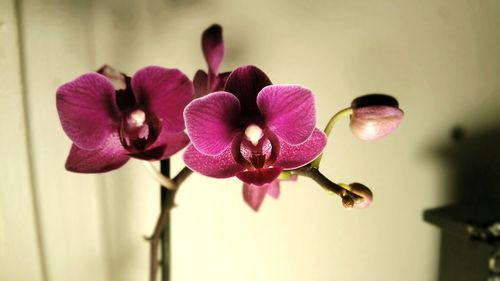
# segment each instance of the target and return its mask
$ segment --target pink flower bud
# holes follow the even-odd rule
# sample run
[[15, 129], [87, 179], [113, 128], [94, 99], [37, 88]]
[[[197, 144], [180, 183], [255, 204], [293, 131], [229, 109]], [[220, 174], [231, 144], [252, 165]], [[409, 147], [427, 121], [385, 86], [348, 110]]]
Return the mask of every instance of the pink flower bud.
[[354, 135], [363, 140], [375, 140], [380, 139], [391, 133], [398, 127], [405, 113], [398, 107], [398, 103], [396, 99], [390, 96], [381, 94], [371, 94], [355, 98], [350, 106], [353, 110], [350, 122], [350, 127]]

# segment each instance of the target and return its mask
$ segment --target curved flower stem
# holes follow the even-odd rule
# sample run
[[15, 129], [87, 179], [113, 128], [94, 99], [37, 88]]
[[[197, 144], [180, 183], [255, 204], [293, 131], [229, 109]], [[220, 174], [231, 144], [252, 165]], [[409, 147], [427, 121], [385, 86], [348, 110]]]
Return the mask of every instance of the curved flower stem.
[[[175, 205], [175, 196], [178, 190], [178, 188], [187, 178], [192, 172], [189, 168], [185, 167], [170, 181], [173, 183], [173, 189], [168, 189], [162, 188], [161, 212], [156, 224], [153, 234], [145, 239], [150, 242], [150, 281], [156, 281], [158, 269], [162, 265], [162, 280], [165, 281], [169, 280], [170, 266], [170, 211]], [[162, 261], [158, 260], [158, 247], [161, 240], [162, 242]], [[163, 171], [167, 175], [168, 164], [162, 165]]]
[[[324, 130], [324, 132], [328, 138], [335, 124], [341, 119], [346, 116], [352, 115], [353, 111], [351, 107], [348, 107], [338, 112], [332, 116]], [[318, 169], [321, 161], [322, 159], [323, 153], [315, 159], [311, 164], [312, 167]]]
[[341, 197], [344, 208], [352, 208], [355, 202], [360, 200], [364, 200], [363, 198], [340, 185], [333, 182], [324, 175], [316, 168], [311, 165], [307, 165], [292, 171], [292, 173], [308, 177], [312, 179], [316, 182], [322, 187], [329, 192], [331, 192]]
[[157, 169], [151, 162], [147, 161], [142, 161], [146, 169], [149, 173], [161, 186], [172, 190], [177, 188], [176, 183], [169, 178], [164, 175], [159, 171]]

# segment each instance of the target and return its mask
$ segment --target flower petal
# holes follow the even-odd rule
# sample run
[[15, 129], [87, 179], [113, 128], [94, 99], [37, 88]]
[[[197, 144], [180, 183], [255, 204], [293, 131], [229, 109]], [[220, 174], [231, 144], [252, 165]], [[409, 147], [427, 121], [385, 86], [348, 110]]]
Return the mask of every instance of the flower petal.
[[252, 117], [261, 115], [257, 106], [256, 99], [259, 92], [265, 87], [272, 84], [266, 74], [256, 67], [251, 65], [249, 66], [243, 66], [236, 69], [231, 73], [227, 79], [224, 90], [233, 94], [238, 97], [241, 105], [241, 113], [242, 117]]
[[327, 139], [325, 134], [318, 129], [314, 129], [313, 133], [310, 138], [303, 143], [298, 145], [290, 145], [284, 142], [280, 142], [280, 152], [274, 166], [281, 167], [285, 169], [293, 169], [301, 167], [311, 162], [320, 155], [324, 148], [326, 144]]
[[200, 153], [193, 145], [189, 145], [184, 154], [183, 159], [186, 165], [192, 170], [200, 173], [206, 176], [217, 178], [226, 178], [234, 176], [235, 174], [243, 169], [243, 166], [234, 161], [231, 151], [231, 146], [230, 146], [220, 154], [216, 156], [211, 156]]
[[268, 184], [260, 186], [251, 184], [244, 183], [243, 188], [243, 198], [246, 203], [255, 211], [257, 212], [259, 209], [263, 201], [265, 196], [268, 191]]
[[208, 77], [206, 73], [202, 70], [198, 70], [195, 75], [193, 79], [193, 82], [195, 94], [195, 98], [201, 97], [207, 95], [209, 92], [208, 87], [209, 89], [208, 81]]
[[224, 46], [222, 32], [222, 28], [220, 25], [214, 24], [204, 31], [202, 35], [202, 47], [203, 53], [208, 65], [209, 70], [209, 74], [211, 79], [218, 75], [220, 65], [223, 59], [224, 55]]
[[261, 185], [267, 184], [272, 182], [272, 181], [277, 179], [282, 170], [282, 167], [270, 167], [268, 168], [261, 168], [253, 170], [247, 170], [239, 172], [236, 175], [239, 179], [248, 184]]
[[181, 150], [189, 143], [189, 139], [186, 133], [183, 132], [172, 134], [162, 131], [158, 137], [158, 138], [147, 150], [128, 154], [132, 157], [144, 160], [152, 161], [157, 160], [162, 160], [170, 158], [174, 154]]
[[257, 104], [266, 122], [266, 126], [276, 134], [281, 139], [290, 144], [296, 145], [301, 143], [308, 139], [312, 133], [315, 126], [315, 115], [314, 96], [310, 90], [298, 85], [272, 85], [264, 88], [259, 94], [257, 98]]
[[165, 159], [169, 158], [176, 153], [188, 145], [190, 141], [186, 133], [185, 132], [181, 132], [176, 134], [170, 134], [163, 132], [162, 132], [159, 137], [156, 143], [166, 144], [166, 148], [161, 158], [161, 159]]
[[162, 122], [162, 130], [172, 133], [176, 133], [182, 131], [184, 127], [183, 111], [186, 105], [192, 100], [194, 90], [191, 82], [180, 70], [159, 67], [155, 66], [149, 66], [137, 71], [132, 78], [131, 84], [133, 91], [137, 98], [138, 104], [146, 107], [146, 109], [154, 113]]
[[62, 127], [65, 132], [75, 145], [83, 149], [95, 149], [101, 146], [105, 142], [109, 135], [117, 130], [118, 124], [118, 111], [115, 104], [115, 90], [112, 83], [108, 79], [101, 75], [96, 73], [89, 73], [81, 76], [71, 82], [64, 84], [57, 90], [56, 99], [56, 104]]
[[272, 182], [268, 184], [267, 194], [268, 194], [272, 197], [276, 199], [280, 196], [280, 180], [277, 179]]
[[229, 146], [237, 132], [237, 124], [235, 124], [239, 119], [240, 104], [237, 98], [230, 93], [224, 92], [216, 92], [193, 101], [185, 108], [185, 115], [187, 132], [193, 144], [197, 150], [204, 154], [211, 155], [216, 155], [222, 152]]
[[166, 145], [162, 145], [155, 147], [143, 151], [127, 154], [130, 156], [138, 159], [150, 161], [160, 160], [166, 149]]
[[73, 144], [65, 164], [66, 169], [69, 171], [81, 173], [102, 173], [117, 169], [124, 165], [130, 158], [126, 153], [121, 144], [117, 135], [112, 133], [105, 141], [103, 146], [96, 150], [84, 150]]

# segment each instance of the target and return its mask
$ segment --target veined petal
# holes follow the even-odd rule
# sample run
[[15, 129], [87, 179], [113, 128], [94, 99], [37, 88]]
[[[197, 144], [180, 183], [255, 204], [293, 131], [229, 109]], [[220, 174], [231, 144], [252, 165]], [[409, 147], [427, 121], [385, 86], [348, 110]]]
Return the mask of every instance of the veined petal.
[[324, 148], [326, 144], [327, 139], [325, 134], [318, 129], [314, 129], [313, 133], [310, 138], [301, 144], [297, 145], [291, 145], [284, 142], [280, 142], [280, 153], [274, 165], [286, 169], [293, 169], [301, 167], [311, 162], [320, 155]]
[[166, 159], [170, 157], [188, 145], [190, 141], [186, 133], [182, 132], [174, 134], [170, 134], [165, 132], [162, 132], [154, 145], [157, 143], [166, 145], [166, 148], [161, 158], [162, 159]]
[[193, 82], [195, 94], [195, 98], [201, 97], [207, 95], [209, 92], [208, 78], [207, 73], [202, 70], [198, 70], [195, 74], [194, 79], [193, 77]]
[[211, 155], [218, 155], [230, 145], [238, 129], [238, 124], [234, 123], [239, 121], [240, 105], [238, 99], [230, 93], [224, 92], [216, 92], [204, 97], [196, 99], [187, 106], [184, 113], [186, 122], [187, 133], [197, 150], [204, 154]]
[[185, 147], [189, 143], [189, 139], [185, 132], [171, 134], [162, 130], [158, 138], [147, 150], [129, 154], [132, 158], [133, 157], [144, 160], [148, 160], [150, 161], [167, 159]]
[[193, 145], [189, 145], [184, 154], [183, 159], [186, 165], [192, 170], [200, 173], [206, 176], [217, 178], [226, 178], [234, 176], [235, 174], [244, 168], [234, 160], [231, 151], [231, 146], [218, 155], [214, 156], [205, 155], [196, 150], [196, 149]]
[[165, 136], [164, 137], [161, 133], [159, 139], [161, 143], [165, 143], [167, 144], [167, 148], [163, 154], [162, 158], [160, 159], [166, 159], [175, 154], [185, 147], [189, 144], [189, 138], [185, 132], [179, 132], [181, 133], [173, 134], [165, 134]]
[[223, 59], [224, 55], [224, 46], [222, 32], [222, 28], [220, 25], [214, 24], [204, 31], [202, 35], [202, 47], [203, 53], [208, 65], [210, 78], [217, 76], [219, 71], [219, 67]]
[[233, 94], [239, 99], [241, 106], [241, 113], [242, 117], [253, 117], [261, 115], [257, 106], [256, 99], [259, 92], [265, 87], [272, 84], [266, 74], [256, 67], [248, 65], [250, 66], [243, 66], [236, 69], [231, 73], [227, 79], [224, 90]]
[[239, 172], [236, 175], [239, 179], [248, 184], [261, 185], [268, 184], [277, 179], [282, 170], [282, 167], [270, 167], [268, 168], [261, 168], [253, 170], [247, 170]]
[[110, 134], [116, 131], [118, 126], [118, 110], [115, 104], [115, 90], [112, 83], [108, 79], [101, 75], [96, 73], [90, 73], [82, 75], [73, 81], [60, 86], [57, 91], [56, 100], [56, 104], [61, 124], [65, 132], [75, 145], [83, 149], [97, 149], [106, 141]]
[[73, 144], [65, 164], [66, 169], [69, 171], [81, 173], [102, 173], [117, 169], [124, 165], [130, 158], [130, 157], [126, 155], [127, 151], [124, 150], [117, 135], [112, 133], [105, 141], [104, 145], [96, 150], [84, 150]]
[[127, 154], [131, 157], [132, 157], [143, 160], [152, 161], [160, 160], [166, 149], [166, 145], [160, 145], [146, 150]]
[[314, 96], [310, 90], [298, 85], [272, 85], [264, 88], [259, 94], [257, 98], [257, 104], [264, 118], [267, 127], [283, 140], [288, 143], [294, 145], [299, 144], [307, 140], [313, 132], [315, 125], [315, 115]]
[[263, 201], [265, 196], [268, 191], [268, 188], [269, 184], [266, 184], [261, 186], [250, 184], [244, 183], [243, 188], [243, 198], [246, 203], [255, 211], [257, 212], [259, 209]]
[[272, 182], [268, 184], [268, 188], [267, 193], [268, 194], [272, 197], [276, 199], [280, 196], [280, 180], [277, 179]]
[[162, 123], [162, 129], [170, 133], [177, 133], [184, 130], [184, 126], [183, 111], [185, 107], [193, 98], [194, 89], [190, 80], [180, 71], [176, 69], [172, 69], [155, 66], [149, 66], [137, 71], [132, 78], [131, 84], [133, 91], [137, 98], [138, 104], [146, 107], [146, 109], [152, 112], [159, 118]]

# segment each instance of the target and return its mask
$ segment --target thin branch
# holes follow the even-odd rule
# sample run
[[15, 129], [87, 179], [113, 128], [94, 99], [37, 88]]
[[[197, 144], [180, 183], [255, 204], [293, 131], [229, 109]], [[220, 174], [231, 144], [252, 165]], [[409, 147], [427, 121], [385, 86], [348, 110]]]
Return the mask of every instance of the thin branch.
[[153, 234], [149, 237], [144, 237], [150, 244], [150, 281], [156, 281], [158, 269], [161, 264], [158, 260], [158, 246], [159, 244], [166, 225], [168, 223], [170, 216], [170, 211], [175, 205], [175, 196], [178, 190], [178, 188], [192, 173], [191, 169], [185, 167], [170, 181], [173, 183], [174, 189], [167, 189], [167, 196], [162, 207], [162, 209], [157, 221]]
[[194, 172], [187, 167], [184, 167], [173, 179], [173, 181], [177, 186], [178, 187]]
[[[352, 114], [352, 108], [348, 107], [349, 108], [345, 108], [338, 112], [334, 114], [326, 126], [324, 131], [327, 138], [329, 138], [328, 137], [332, 131], [333, 127], [341, 119], [347, 116], [353, 115]], [[322, 157], [323, 159], [323, 153], [321, 153], [317, 158], [312, 161], [311, 166], [315, 169], [319, 169], [319, 165], [321, 162]]]
[[177, 188], [177, 184], [169, 178], [163, 175], [151, 162], [147, 161], [142, 161], [146, 169], [155, 180], [162, 186], [168, 189], [172, 190]]
[[349, 190], [348, 190], [340, 185], [333, 182], [324, 175], [317, 169], [309, 165], [291, 171], [292, 173], [308, 177], [312, 179], [317, 183], [323, 188], [329, 192], [331, 192], [341, 197], [342, 201], [344, 207], [349, 208], [354, 207], [355, 202], [359, 202], [365, 199]]

